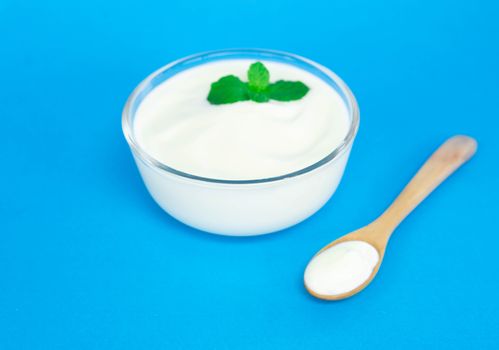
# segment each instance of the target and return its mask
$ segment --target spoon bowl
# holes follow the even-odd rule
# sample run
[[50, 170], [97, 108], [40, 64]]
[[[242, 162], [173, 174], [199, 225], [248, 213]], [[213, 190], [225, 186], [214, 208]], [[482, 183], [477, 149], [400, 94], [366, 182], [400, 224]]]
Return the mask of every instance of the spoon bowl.
[[318, 255], [328, 249], [338, 244], [350, 241], [358, 241], [365, 242], [374, 247], [378, 254], [378, 260], [371, 273], [368, 279], [367, 279], [357, 287], [348, 292], [339, 294], [322, 294], [315, 291], [307, 285], [306, 280], [304, 283], [307, 290], [310, 294], [317, 298], [325, 300], [341, 300], [357, 294], [369, 285], [376, 275], [382, 263], [388, 241], [385, 234], [380, 234], [380, 230], [376, 228], [376, 222], [343, 236], [330, 243], [317, 252], [311, 260]]
[[358, 293], [368, 286], [377, 274], [383, 260], [388, 242], [393, 232], [403, 219], [443, 181], [463, 164], [473, 156], [477, 148], [477, 142], [471, 137], [459, 135], [449, 139], [435, 151], [391, 205], [378, 219], [366, 226], [341, 237], [322, 248], [311, 260], [307, 267], [307, 271], [313, 261], [318, 255], [339, 244], [351, 241], [359, 241], [367, 243], [373, 247], [378, 253], [378, 260], [369, 277], [356, 287], [346, 292], [338, 294], [324, 294], [316, 291], [307, 284], [306, 271], [304, 278], [305, 287], [310, 294], [320, 299], [329, 300], [341, 300], [352, 296]]

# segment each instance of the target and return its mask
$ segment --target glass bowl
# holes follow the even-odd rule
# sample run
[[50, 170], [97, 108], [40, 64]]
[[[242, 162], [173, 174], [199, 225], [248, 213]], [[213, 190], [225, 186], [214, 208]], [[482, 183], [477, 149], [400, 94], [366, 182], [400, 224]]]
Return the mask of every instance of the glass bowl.
[[[329, 199], [335, 191], [342, 177], [359, 124], [359, 111], [355, 98], [349, 88], [338, 76], [328, 69], [310, 60], [293, 54], [271, 50], [255, 49], [229, 49], [196, 54], [170, 63], [150, 75], [137, 86], [128, 99], [124, 108], [122, 118], [123, 131], [146, 187], [153, 198], [167, 213], [185, 224], [210, 233], [238, 236], [265, 234], [281, 230], [301, 222], [319, 210]], [[228, 180], [202, 177], [177, 170], [159, 161], [146, 152], [135, 140], [133, 125], [136, 111], [145, 97], [156, 87], [177, 73], [208, 62], [233, 59], [245, 59], [274, 61], [294, 65], [318, 77], [327, 83], [340, 95], [348, 110], [350, 121], [349, 129], [343, 141], [325, 157], [314, 164], [290, 173], [268, 178], [244, 180]]]

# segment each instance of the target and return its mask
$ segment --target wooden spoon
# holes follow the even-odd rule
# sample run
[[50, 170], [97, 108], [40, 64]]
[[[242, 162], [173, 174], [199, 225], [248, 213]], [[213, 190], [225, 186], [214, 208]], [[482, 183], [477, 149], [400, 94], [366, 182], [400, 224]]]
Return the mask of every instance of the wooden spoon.
[[394, 230], [409, 213], [421, 202], [442, 182], [475, 154], [477, 147], [477, 143], [473, 138], [466, 136], [454, 136], [440, 146], [420, 169], [391, 205], [380, 217], [370, 224], [360, 229], [339, 238], [321, 249], [316, 255], [337, 244], [347, 241], [363, 241], [372, 245], [378, 251], [379, 259], [368, 279], [358, 287], [346, 293], [334, 295], [327, 295], [319, 294], [308, 287], [305, 280], [305, 287], [310, 294], [318, 298], [328, 300], [339, 300], [353, 296], [365, 288], [373, 279], [378, 271], [383, 259], [388, 241]]

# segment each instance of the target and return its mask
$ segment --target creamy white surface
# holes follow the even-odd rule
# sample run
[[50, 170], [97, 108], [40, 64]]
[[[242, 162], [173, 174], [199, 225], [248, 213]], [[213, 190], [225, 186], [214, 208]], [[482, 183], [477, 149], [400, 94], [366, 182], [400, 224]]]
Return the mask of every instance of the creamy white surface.
[[292, 65], [263, 61], [270, 71], [271, 82], [279, 80], [301, 80], [311, 89], [300, 101], [259, 103], [248, 101], [224, 105], [211, 105], [206, 99], [211, 83], [228, 74], [233, 74], [245, 81], [248, 67], [254, 60], [231, 60], [203, 64], [175, 75], [157, 87], [143, 100], [136, 113], [134, 128], [135, 137], [140, 146], [155, 159], [175, 169], [195, 175], [213, 178], [233, 180], [258, 179], [284, 175], [311, 165], [325, 157], [340, 144], [347, 134], [350, 122], [347, 109], [342, 99], [333, 88], [315, 76]]
[[317, 293], [323, 295], [337, 295], [349, 292], [361, 285], [368, 279], [379, 260], [379, 256], [377, 250], [371, 245], [362, 241], [348, 241], [330, 247], [313, 258], [307, 267], [305, 273], [305, 283], [308, 288]]

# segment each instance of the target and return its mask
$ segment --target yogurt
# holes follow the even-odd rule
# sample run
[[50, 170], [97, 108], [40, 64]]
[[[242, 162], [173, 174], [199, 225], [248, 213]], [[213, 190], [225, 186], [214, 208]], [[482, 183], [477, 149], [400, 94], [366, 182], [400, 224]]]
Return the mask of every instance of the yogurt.
[[[257, 49], [233, 49], [196, 54], [173, 62], [159, 69], [142, 81], [130, 96], [123, 111], [123, 130], [145, 185], [155, 201], [171, 216], [192, 227], [211, 233], [238, 236], [266, 234], [290, 227], [308, 218], [323, 206], [334, 193], [341, 180], [359, 124], [358, 106], [352, 93], [341, 79], [328, 69], [314, 62], [289, 53]], [[227, 75], [235, 75], [245, 82], [250, 64], [261, 61], [269, 70], [271, 83], [281, 80], [304, 82], [310, 89], [301, 100], [289, 102], [272, 101], [264, 103], [249, 101], [223, 105], [211, 105], [207, 99], [212, 83]]]
[[346, 105], [340, 96], [332, 87], [315, 75], [290, 64], [261, 60], [269, 70], [271, 82], [282, 80], [302, 81], [311, 89], [301, 100], [289, 102], [272, 101], [264, 103], [246, 101], [223, 105], [212, 105], [206, 100], [211, 84], [223, 76], [233, 74], [245, 82], [248, 68], [255, 60], [235, 59], [202, 64], [176, 74], [159, 85], [146, 96], [137, 109], [133, 127], [136, 141], [147, 153], [160, 162], [182, 172], [202, 177], [227, 180], [248, 180], [269, 178], [288, 174], [305, 168], [319, 161], [328, 155], [345, 139], [351, 123]]
[[311, 260], [305, 271], [304, 279], [306, 287], [317, 294], [328, 296], [335, 296], [350, 292], [363, 284], [371, 275], [379, 260], [379, 255], [376, 249], [371, 245], [363, 241], [349, 241], [337, 244], [321, 252]]

